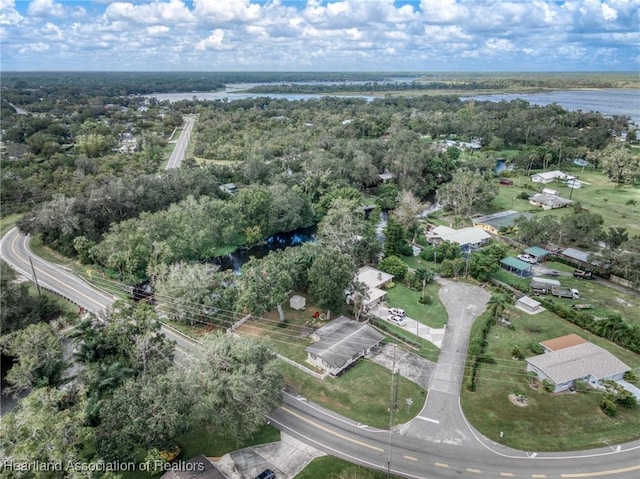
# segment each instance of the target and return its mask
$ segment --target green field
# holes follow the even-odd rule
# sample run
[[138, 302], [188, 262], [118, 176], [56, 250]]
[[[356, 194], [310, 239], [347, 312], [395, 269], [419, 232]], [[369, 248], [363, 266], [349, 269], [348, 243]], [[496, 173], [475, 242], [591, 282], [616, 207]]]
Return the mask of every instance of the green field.
[[331, 456], [325, 456], [315, 459], [304, 468], [299, 474], [294, 477], [297, 479], [388, 479], [386, 478], [396, 479], [396, 476], [388, 476], [386, 472], [383, 472], [365, 468], [361, 466], [355, 465], [341, 459]]
[[15, 224], [22, 216], [22, 214], [12, 214], [10, 215], [2, 216], [0, 219], [0, 236], [2, 236], [15, 226]]
[[[337, 378], [328, 377], [323, 380], [316, 379], [288, 364], [283, 364], [286, 385], [289, 390], [340, 414], [366, 425], [385, 429], [389, 427], [389, 406], [391, 379], [391, 372], [382, 366], [365, 359], [359, 361], [353, 366]], [[408, 421], [417, 415], [423, 406], [427, 395], [426, 391], [416, 384], [400, 376], [397, 396], [399, 409], [394, 415], [394, 424], [400, 424]]]
[[[582, 168], [574, 167], [562, 167], [562, 171], [575, 175], [582, 181], [588, 183], [577, 189], [568, 188], [563, 182], [553, 182], [546, 185], [534, 184], [528, 176], [520, 176], [512, 177], [515, 186], [498, 188], [498, 196], [493, 200], [492, 205], [496, 211], [512, 209], [519, 211], [529, 211], [544, 216], [549, 215], [561, 217], [569, 213], [569, 209], [563, 208], [545, 211], [540, 208], [533, 207], [527, 200], [516, 198], [523, 190], [531, 195], [535, 192], [525, 188], [525, 185], [534, 185], [538, 193], [545, 187], [557, 190], [560, 196], [579, 202], [591, 212], [601, 214], [605, 220], [603, 226], [606, 230], [610, 227], [625, 227], [629, 232], [629, 237], [640, 234], [640, 185], [616, 187], [603, 173], [586, 169], [583, 173]], [[626, 203], [634, 199], [638, 203], [632, 206]]]
[[[497, 365], [481, 364], [477, 391], [469, 392], [466, 388], [469, 370], [462, 391], [461, 403], [465, 414], [470, 423], [488, 438], [514, 448], [531, 451], [576, 450], [621, 443], [638, 438], [640, 427], [640, 406], [633, 409], [618, 408], [618, 415], [612, 419], [600, 411], [599, 404], [602, 394], [591, 389], [586, 393], [571, 393], [551, 394], [529, 386], [525, 361], [512, 359], [513, 348], [517, 345], [527, 358], [535, 355], [530, 348], [531, 344], [571, 333], [575, 333], [610, 351], [636, 371], [640, 371], [640, 355], [628, 351], [612, 343], [588, 333], [548, 312], [530, 316], [516, 309], [508, 309], [507, 314], [516, 329], [494, 326], [489, 335], [488, 353], [496, 359]], [[529, 401], [529, 406], [522, 407], [511, 404], [509, 394], [523, 394]], [[481, 322], [476, 320], [472, 331], [477, 332]]]

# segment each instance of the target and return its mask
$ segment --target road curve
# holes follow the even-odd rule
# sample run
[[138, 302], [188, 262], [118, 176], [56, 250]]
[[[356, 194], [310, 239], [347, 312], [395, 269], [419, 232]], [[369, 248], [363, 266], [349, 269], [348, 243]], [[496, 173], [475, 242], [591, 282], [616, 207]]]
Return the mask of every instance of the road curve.
[[[323, 451], [350, 461], [412, 479], [487, 478], [573, 479], [584, 478], [636, 479], [640, 478], [640, 441], [596, 450], [567, 453], [540, 453], [508, 450], [497, 445], [493, 447], [485, 440], [480, 442], [480, 446], [468, 447], [466, 442], [458, 445], [434, 442], [367, 427], [284, 392], [282, 405], [267, 417], [274, 426]], [[13, 227], [0, 241], [0, 256], [26, 278], [32, 278], [30, 256], [40, 284], [90, 311], [99, 314], [114, 302], [114, 298], [94, 288], [60, 267], [33, 255], [28, 246], [28, 238]], [[165, 334], [178, 342], [178, 349], [187, 354], [196, 347], [184, 338], [176, 338], [168, 328], [162, 328]]]
[[185, 124], [180, 136], [176, 142], [175, 146], [165, 168], [166, 170], [179, 168], [185, 156], [186, 151], [195, 121], [194, 117], [186, 116], [184, 118]]

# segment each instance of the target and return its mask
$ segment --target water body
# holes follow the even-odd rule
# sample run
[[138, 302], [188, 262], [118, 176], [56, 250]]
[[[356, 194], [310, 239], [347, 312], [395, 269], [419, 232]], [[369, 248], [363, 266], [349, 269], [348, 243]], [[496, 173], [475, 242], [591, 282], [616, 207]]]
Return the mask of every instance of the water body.
[[262, 258], [268, 255], [272, 251], [281, 250], [293, 246], [298, 246], [308, 242], [312, 242], [316, 240], [316, 234], [317, 228], [315, 225], [307, 228], [303, 228], [290, 232], [277, 234], [258, 244], [249, 248], [240, 248], [233, 252], [213, 259], [213, 263], [219, 265], [221, 270], [231, 270], [236, 274], [240, 274], [241, 267], [245, 263], [252, 257]]
[[621, 115], [628, 115], [636, 125], [640, 125], [640, 89], [599, 89], [597, 90], [565, 90], [526, 94], [522, 93], [495, 94], [466, 97], [462, 99], [472, 99], [477, 101], [508, 102], [518, 99], [522, 99], [536, 105], [545, 106], [555, 103], [569, 111], [598, 112], [606, 116]]

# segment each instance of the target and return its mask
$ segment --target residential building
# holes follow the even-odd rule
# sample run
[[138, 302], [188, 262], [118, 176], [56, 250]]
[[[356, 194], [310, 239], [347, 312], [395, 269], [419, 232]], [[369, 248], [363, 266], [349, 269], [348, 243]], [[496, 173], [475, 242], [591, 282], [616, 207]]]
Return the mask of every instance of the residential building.
[[560, 392], [568, 390], [574, 387], [576, 381], [581, 380], [596, 388], [603, 388], [602, 381], [607, 380], [619, 381], [623, 379], [624, 373], [630, 370], [629, 366], [604, 349], [587, 341], [559, 349], [526, 359], [527, 365], [527, 371], [534, 371], [540, 381], [548, 380], [554, 385], [554, 392]]
[[358, 359], [365, 356], [384, 339], [384, 335], [373, 328], [368, 324], [351, 320], [344, 316], [340, 316], [314, 332], [310, 337], [317, 342], [306, 348], [308, 354], [307, 361], [312, 364], [326, 371], [333, 376], [337, 376]]
[[531, 217], [534, 215], [527, 213], [522, 213], [512, 210], [508, 210], [488, 215], [478, 216], [471, 219], [474, 227], [477, 227], [482, 229], [493, 235], [499, 235], [503, 231], [514, 227], [517, 219], [521, 217]]
[[576, 334], [570, 334], [541, 342], [540, 344], [544, 349], [546, 353], [557, 351], [563, 349], [585, 343], [588, 341]]
[[562, 197], [556, 194], [541, 193], [537, 193], [529, 197], [529, 203], [534, 206], [541, 207], [545, 210], [560, 208], [568, 206], [573, 203], [573, 201]]
[[[359, 269], [356, 278], [357, 282], [364, 284], [366, 289], [365, 296], [363, 303], [365, 307], [372, 307], [385, 299], [387, 293], [384, 289], [385, 285], [393, 279], [393, 275], [384, 272], [369, 266], [364, 266]], [[347, 303], [353, 303], [355, 300], [355, 295], [359, 293], [349, 291], [346, 296]]]
[[531, 178], [533, 182], [539, 183], [546, 184], [550, 183], [559, 179], [564, 181], [576, 179], [576, 177], [563, 172], [558, 170], [553, 170], [555, 171], [551, 171], [534, 174]]
[[437, 245], [443, 242], [448, 241], [459, 245], [462, 251], [472, 251], [477, 249], [488, 242], [491, 237], [485, 230], [475, 227], [468, 227], [456, 230], [445, 226], [439, 226], [429, 229], [426, 233], [426, 239], [430, 244]]
[[532, 264], [525, 262], [513, 257], [505, 257], [500, 262], [502, 268], [517, 275], [522, 277], [531, 275]]

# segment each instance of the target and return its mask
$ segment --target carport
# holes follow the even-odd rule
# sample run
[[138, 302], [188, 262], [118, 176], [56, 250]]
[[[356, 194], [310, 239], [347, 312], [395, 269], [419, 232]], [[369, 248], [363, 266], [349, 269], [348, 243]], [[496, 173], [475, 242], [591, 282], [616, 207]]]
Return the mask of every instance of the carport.
[[505, 257], [500, 262], [502, 268], [508, 271], [518, 275], [522, 277], [532, 275], [531, 271], [532, 265], [518, 259], [514, 257]]

